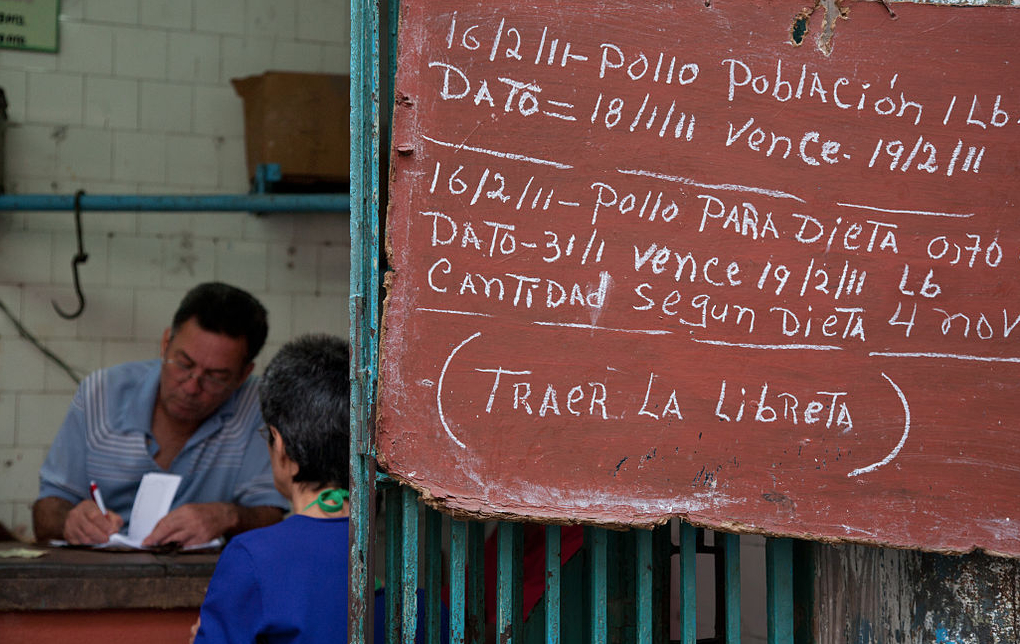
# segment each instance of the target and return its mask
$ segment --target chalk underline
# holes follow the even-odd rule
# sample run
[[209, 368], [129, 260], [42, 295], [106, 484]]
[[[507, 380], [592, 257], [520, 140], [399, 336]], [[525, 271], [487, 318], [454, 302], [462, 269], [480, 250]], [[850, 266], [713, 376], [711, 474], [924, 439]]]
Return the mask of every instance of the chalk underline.
[[516, 161], [523, 161], [540, 165], [551, 166], [560, 169], [573, 169], [572, 165], [550, 160], [497, 150], [489, 149], [443, 141], [432, 138], [428, 136], [422, 135], [422, 138], [437, 145], [453, 148], [459, 150], [464, 150]]
[[[961, 354], [922, 352], [891, 352], [876, 351], [868, 353], [869, 357], [929, 358], [987, 362], [1020, 363], [1020, 357], [1002, 357]], [[696, 343], [747, 349], [778, 350], [840, 351], [845, 349], [837, 345], [744, 343], [705, 339], [691, 338]], [[535, 325], [647, 335], [673, 335], [674, 331], [658, 329], [638, 329], [611, 327], [581, 323], [531, 321]], [[492, 314], [458, 310], [417, 307], [416, 311], [456, 315], [492, 318], [497, 317]]]
[[[533, 325], [614, 332], [647, 335], [673, 335], [674, 331], [659, 329], [638, 329], [611, 327], [582, 323], [537, 321], [532, 321]], [[822, 350], [840, 350], [841, 347], [825, 345], [787, 345], [743, 344], [712, 340], [701, 340], [695, 339], [694, 342], [736, 347], [762, 349], [799, 349]], [[415, 310], [424, 312], [493, 318], [495, 315], [490, 314], [466, 311], [419, 307]]]
[[[590, 324], [576, 323], [554, 322], [532, 321], [532, 324], [543, 326], [552, 326], [616, 332], [637, 334], [654, 335], [670, 335], [674, 333], [673, 331], [657, 329], [632, 329], [608, 327]], [[457, 315], [483, 317], [492, 318], [497, 316], [491, 314], [458, 310], [439, 309], [435, 308], [417, 307], [416, 311]]]
[[892, 209], [851, 203], [837, 202], [837, 206], [855, 208], [893, 214], [913, 214], [925, 216], [956, 218], [968, 218], [973, 217], [975, 213], [954, 213], [920, 210]]
[[692, 338], [693, 341], [699, 343], [740, 348], [775, 350], [819, 350], [823, 351], [838, 350], [843, 350], [843, 348], [834, 345], [794, 344], [769, 344], [739, 343], [716, 340], [708, 340]]
[[551, 322], [533, 321], [533, 324], [544, 326], [550, 326], [582, 329], [606, 331], [625, 333], [652, 335], [670, 335], [675, 332], [667, 330], [643, 329], [632, 329], [608, 327], [590, 324], [576, 323], [567, 323]]
[[617, 172], [625, 175], [642, 176], [701, 188], [754, 193], [777, 198], [792, 199], [805, 204], [804, 199], [790, 193], [765, 188], [735, 184], [712, 184], [699, 182], [687, 177], [670, 175], [643, 170], [617, 168]]
[[1007, 357], [981, 356], [965, 354], [938, 353], [920, 352], [870, 352], [868, 356], [877, 357], [923, 358], [941, 358], [970, 361], [991, 362], [1020, 363], [1020, 357]]
[[475, 312], [455, 310], [451, 310], [430, 308], [419, 307], [415, 310], [426, 312], [431, 312], [458, 315], [484, 317], [495, 317], [494, 315], [490, 314]]

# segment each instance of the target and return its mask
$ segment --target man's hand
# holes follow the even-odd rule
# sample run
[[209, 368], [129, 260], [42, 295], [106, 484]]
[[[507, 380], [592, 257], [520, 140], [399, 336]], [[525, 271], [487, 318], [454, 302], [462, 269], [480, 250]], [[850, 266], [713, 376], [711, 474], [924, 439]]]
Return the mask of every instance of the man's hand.
[[41, 543], [60, 538], [74, 544], [88, 544], [105, 543], [110, 535], [118, 531], [123, 525], [123, 519], [113, 511], [104, 516], [93, 501], [89, 500], [82, 501], [76, 505], [66, 499], [58, 497], [42, 497], [33, 504], [33, 528], [36, 540]]
[[238, 507], [230, 503], [212, 502], [204, 503], [185, 504], [171, 511], [160, 520], [143, 542], [143, 546], [155, 546], [173, 542], [185, 546], [197, 545], [208, 542], [223, 535], [238, 524]]
[[117, 513], [110, 511], [105, 515], [92, 500], [84, 500], [79, 503], [68, 512], [63, 527], [63, 536], [68, 543], [77, 545], [100, 544], [105, 543], [111, 535], [118, 532], [125, 522]]
[[147, 546], [158, 545], [174, 542], [184, 546], [203, 544], [223, 535], [233, 535], [247, 530], [270, 525], [283, 519], [284, 510], [273, 506], [257, 506], [249, 507], [226, 503], [206, 503], [186, 504], [170, 512], [157, 523], [152, 532], [142, 543]]

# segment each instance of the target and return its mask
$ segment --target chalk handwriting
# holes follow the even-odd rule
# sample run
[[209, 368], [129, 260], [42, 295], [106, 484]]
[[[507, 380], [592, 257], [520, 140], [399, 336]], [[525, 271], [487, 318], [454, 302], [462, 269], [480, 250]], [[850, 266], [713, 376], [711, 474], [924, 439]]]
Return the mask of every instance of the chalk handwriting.
[[868, 109], [879, 115], [905, 119], [915, 125], [920, 123], [924, 105], [906, 98], [902, 90], [895, 97], [898, 74], [891, 76], [888, 91], [876, 87], [875, 92], [880, 98], [874, 99], [868, 95], [873, 83], [867, 81], [856, 83], [845, 77], [828, 79], [817, 71], [809, 71], [807, 64], [802, 65], [798, 74], [784, 76], [782, 59], [776, 59], [774, 71], [752, 70], [749, 64], [739, 59], [729, 58], [720, 61], [727, 69], [728, 77], [727, 100], [733, 102], [737, 96], [737, 91], [751, 91], [755, 94], [768, 97], [780, 103], [791, 101], [810, 101], [825, 105], [831, 105], [842, 110], [862, 111]]
[[757, 400], [749, 396], [747, 387], [740, 387], [738, 396], [732, 387], [727, 395], [727, 381], [723, 380], [720, 386], [714, 414], [719, 420], [727, 422], [740, 422], [745, 419], [745, 411], [748, 412], [746, 420], [758, 423], [771, 423], [781, 420], [789, 425], [822, 423], [827, 428], [835, 428], [846, 434], [853, 429], [852, 417], [845, 398], [847, 391], [834, 392], [824, 391], [797, 394], [786, 391], [769, 390], [770, 386], [767, 382], [762, 384]]
[[709, 219], [721, 220], [721, 229], [726, 230], [732, 228], [733, 232], [745, 237], [749, 236], [754, 240], [770, 238], [779, 239], [779, 233], [773, 221], [771, 211], [760, 215], [757, 208], [752, 202], [746, 201], [728, 206], [718, 197], [708, 194], [699, 194], [696, 198], [703, 201], [701, 220], [698, 231], [703, 233]]
[[[823, 141], [818, 131], [807, 131], [794, 137], [778, 134], [773, 130], [766, 131], [759, 126], [751, 129], [755, 123], [754, 117], [750, 117], [743, 125], [735, 128], [732, 122], [728, 122], [728, 133], [725, 140], [725, 146], [729, 147], [742, 140], [751, 151], [763, 153], [766, 158], [786, 159], [796, 150], [795, 158], [810, 166], [820, 166], [823, 162], [828, 165], [834, 165], [845, 159], [850, 159], [850, 155], [842, 151], [842, 143], [827, 139]], [[767, 141], [767, 147], [762, 147]]]
[[676, 388], [671, 389], [669, 394], [664, 395], [664, 391], [656, 391], [653, 397], [653, 386], [656, 375], [654, 372], [650, 372], [647, 386], [642, 404], [637, 414], [650, 417], [656, 420], [664, 419], [668, 416], [674, 416], [678, 420], [684, 420], [679, 404]]
[[865, 473], [873, 471], [889, 463], [897, 456], [904, 445], [909, 435], [911, 422], [910, 407], [903, 391], [887, 374], [883, 373], [880, 375], [891, 385], [903, 407], [904, 415], [904, 428], [900, 438], [897, 444], [889, 454], [879, 461], [867, 466], [853, 470], [846, 476], [851, 477], [858, 476]]
[[[975, 127], [984, 130], [990, 128], [1002, 128], [1011, 124], [1020, 124], [1020, 119], [1016, 118], [1020, 108], [1016, 101], [1012, 101], [1012, 105], [1007, 105], [1010, 99], [1003, 100], [1003, 96], [997, 93], [993, 101], [987, 96], [982, 96], [980, 101], [976, 94], [972, 94], [966, 117], [962, 119], [966, 126]], [[954, 109], [957, 104], [957, 96], [953, 95], [950, 100], [941, 123], [945, 126], [954, 120]], [[985, 110], [990, 101], [992, 105], [990, 114]], [[962, 109], [956, 114], [957, 118], [963, 117]]]
[[598, 229], [593, 229], [586, 239], [576, 234], [545, 230], [537, 237], [521, 236], [515, 224], [488, 220], [476, 223], [471, 221], [458, 222], [444, 213], [436, 211], [423, 211], [421, 215], [432, 219], [430, 242], [433, 247], [451, 246], [462, 249], [472, 248], [482, 256], [492, 258], [532, 253], [539, 254], [543, 262], [550, 263], [563, 259], [575, 258], [582, 265], [601, 262], [606, 246], [606, 240], [599, 237]]
[[[611, 131], [642, 132], [662, 140], [690, 142], [699, 140], [697, 123], [715, 115], [697, 114], [685, 106], [687, 96], [719, 94], [718, 99], [730, 105], [746, 107], [738, 118], [720, 115], [726, 130], [719, 142], [725, 148], [749, 150], [775, 162], [794, 159], [812, 168], [844, 164], [857, 157], [871, 169], [902, 173], [911, 171], [947, 177], [978, 172], [991, 154], [987, 144], [960, 140], [946, 144], [945, 128], [959, 125], [982, 135], [1020, 124], [1020, 97], [1000, 92], [954, 94], [932, 106], [919, 97], [924, 84], [895, 70], [878, 75], [855, 69], [853, 75], [842, 75], [805, 63], [791, 63], [781, 57], [758, 59], [730, 56], [711, 59], [685, 51], [653, 50], [610, 39], [580, 41], [563, 32], [560, 26], [520, 23], [511, 15], [466, 18], [455, 11], [451, 14], [436, 57], [426, 61], [441, 101], [468, 102], [476, 108], [527, 117], [543, 116], [564, 126], [587, 122]], [[788, 132], [764, 123], [774, 110], [770, 105], [801, 105], [804, 109], [835, 110], [837, 115], [874, 118], [896, 128], [929, 127], [929, 132], [874, 138], [870, 142], [844, 140], [814, 128]], [[535, 80], [536, 68], [548, 68], [565, 81], [552, 86]], [[605, 91], [613, 88], [624, 89], [637, 82], [643, 93]]]
[[577, 117], [571, 113], [575, 105], [571, 103], [541, 96], [544, 88], [534, 83], [506, 77], [477, 80], [473, 83], [465, 73], [455, 66], [435, 60], [428, 67], [440, 70], [442, 77], [440, 96], [444, 101], [468, 98], [475, 106], [500, 107], [507, 113], [513, 112], [526, 117], [538, 114], [564, 121], [574, 121]]
[[[864, 357], [877, 363], [901, 360], [955, 360], [1020, 364], [1020, 356], [999, 355], [1020, 326], [1020, 308], [991, 300], [990, 275], [1015, 271], [1020, 261], [1020, 241], [987, 213], [978, 194], [966, 206], [942, 207], [914, 185], [943, 185], [1002, 170], [1002, 137], [1020, 123], [1020, 97], [993, 87], [980, 94], [949, 88], [936, 101], [922, 82], [891, 65], [876, 73], [772, 58], [634, 46], [610, 33], [578, 37], [560, 25], [518, 20], [512, 12], [479, 18], [452, 13], [440, 38], [424, 59], [420, 101], [456, 118], [461, 127], [413, 132], [417, 167], [412, 235], [426, 255], [415, 278], [420, 313], [482, 325], [501, 319], [572, 333], [713, 346], [724, 356], [774, 352]], [[616, 420], [681, 425], [706, 414], [723, 423], [755, 427], [822, 428], [847, 436], [865, 412], [854, 381], [794, 387], [768, 377], [727, 374], [720, 378], [713, 399], [687, 391], [692, 377], [664, 365], [641, 366], [639, 385], [622, 392], [602, 373], [546, 376], [539, 363], [462, 356], [481, 331], [453, 342], [434, 385], [438, 413], [447, 437], [463, 449], [467, 444], [444, 403], [451, 364], [477, 375], [485, 391], [470, 400], [480, 414], [525, 416], [537, 420], [583, 418], [587, 423]], [[880, 182], [914, 181], [909, 189], [863, 191], [828, 201], [808, 177], [837, 172], [876, 178]], [[862, 477], [892, 462], [908, 441], [911, 419], [906, 395], [887, 373], [882, 374], [904, 412], [904, 429], [887, 456], [846, 475]], [[596, 161], [545, 143], [547, 130], [564, 141], [583, 140]], [[597, 157], [603, 139], [627, 151], [627, 158]], [[730, 172], [729, 161], [766, 168], [761, 174]], [[717, 483], [719, 471], [709, 468], [694, 478]], [[691, 161], [703, 151], [712, 164]]]
[[[978, 173], [985, 153], [985, 146], [965, 145], [962, 140], [958, 140], [948, 160], [940, 154], [934, 143], [925, 140], [923, 136], [918, 136], [904, 159], [903, 155], [908, 149], [901, 140], [886, 141], [880, 137], [876, 142], [868, 166], [870, 168], [888, 163], [888, 170], [904, 172], [910, 169], [920, 170], [932, 174], [944, 170], [946, 176], [951, 177], [957, 171], [964, 173], [969, 172]], [[916, 160], [916, 166], [912, 166]]]
[[589, 119], [591, 123], [603, 125], [607, 130], [612, 130], [623, 121], [622, 126], [631, 132], [640, 127], [647, 131], [656, 131], [659, 138], [666, 138], [669, 133], [673, 139], [682, 139], [689, 142], [693, 140], [696, 122], [696, 115], [678, 111], [676, 101], [672, 100], [667, 108], [654, 103], [650, 104], [651, 95], [646, 93], [637, 108], [629, 104], [621, 97], [607, 97], [600, 93], [597, 98]]
[[555, 309], [561, 306], [602, 309], [612, 281], [611, 275], [605, 271], [600, 272], [598, 278], [588, 285], [576, 282], [563, 284], [549, 277], [511, 273], [485, 274], [468, 270], [454, 272], [453, 263], [447, 257], [441, 257], [432, 264], [427, 273], [428, 287], [435, 293], [454, 294], [469, 300], [505, 303], [511, 308], [531, 309], [544, 307], [548, 309]]
[[[584, 382], [572, 385], [559, 385], [559, 389], [552, 383], [546, 383], [542, 393], [533, 392], [532, 381], [519, 378], [533, 373], [529, 370], [507, 371], [501, 366], [496, 367], [476, 368], [476, 372], [493, 374], [492, 385], [485, 408], [485, 413], [491, 413], [498, 402], [500, 409], [508, 409], [542, 417], [548, 414], [558, 416], [565, 412], [578, 417], [584, 414], [605, 420], [610, 417], [607, 408], [607, 389], [605, 383], [600, 381]], [[506, 375], [513, 376], [505, 381], [500, 379]], [[561, 411], [560, 400], [564, 404]]]

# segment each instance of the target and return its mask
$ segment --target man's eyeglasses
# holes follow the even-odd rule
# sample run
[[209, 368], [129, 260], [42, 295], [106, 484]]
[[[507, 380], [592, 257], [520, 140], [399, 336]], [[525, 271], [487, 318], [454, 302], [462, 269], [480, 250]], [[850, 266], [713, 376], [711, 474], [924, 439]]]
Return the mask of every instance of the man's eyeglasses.
[[171, 358], [163, 358], [162, 362], [167, 368], [169, 373], [179, 383], [183, 383], [194, 377], [204, 392], [215, 394], [221, 393], [232, 385], [232, 378], [217, 375], [200, 373], [196, 365], [192, 364], [187, 364]]
[[273, 437], [270, 429], [267, 424], [263, 424], [258, 428], [258, 432], [263, 439], [272, 445]]

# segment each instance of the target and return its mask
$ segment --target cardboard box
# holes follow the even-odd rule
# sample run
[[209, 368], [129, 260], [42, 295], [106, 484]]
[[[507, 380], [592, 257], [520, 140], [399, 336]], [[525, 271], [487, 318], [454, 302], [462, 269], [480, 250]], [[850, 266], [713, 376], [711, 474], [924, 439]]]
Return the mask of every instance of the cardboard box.
[[233, 87], [244, 103], [246, 160], [249, 179], [253, 179], [258, 165], [264, 163], [276, 163], [280, 165], [283, 182], [349, 182], [350, 114], [349, 77], [344, 75], [268, 71], [260, 75], [231, 80]]

